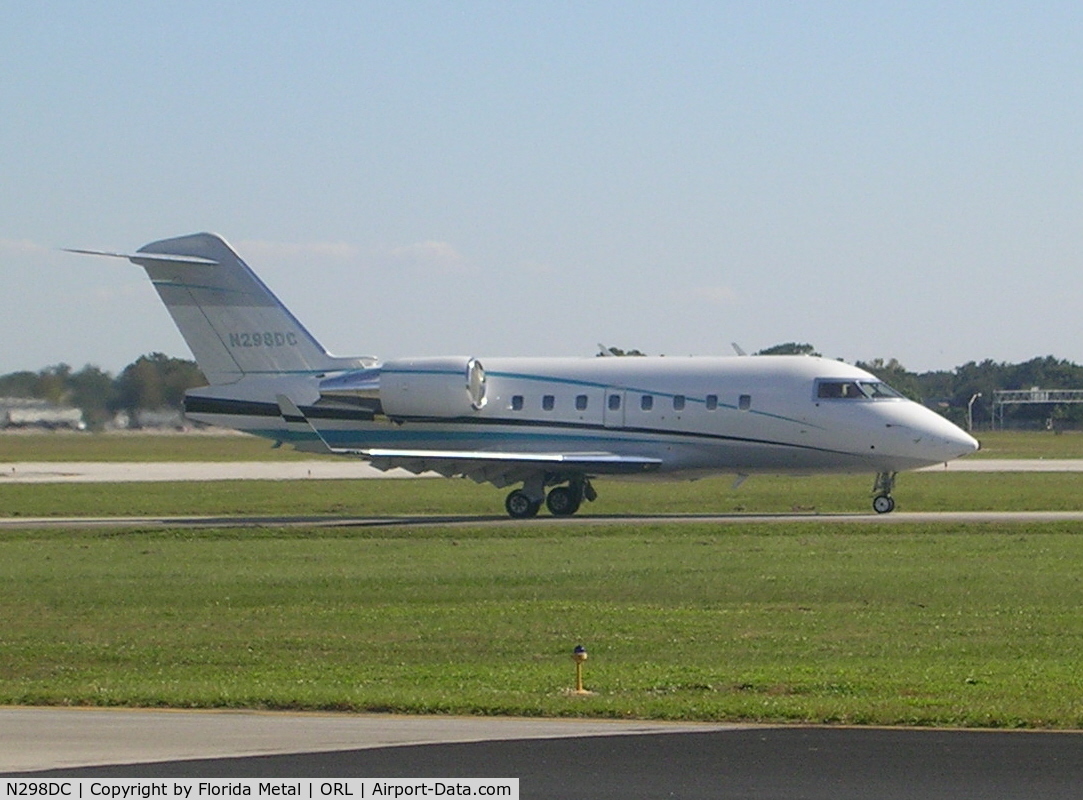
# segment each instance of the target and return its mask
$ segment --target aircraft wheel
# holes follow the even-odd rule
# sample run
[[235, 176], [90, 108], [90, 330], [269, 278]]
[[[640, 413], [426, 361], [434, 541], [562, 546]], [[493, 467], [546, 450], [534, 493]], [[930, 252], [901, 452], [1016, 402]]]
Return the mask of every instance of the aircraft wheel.
[[891, 513], [895, 507], [895, 501], [890, 495], [882, 494], [876, 496], [873, 501], [873, 508], [876, 513], [881, 514]]
[[530, 518], [536, 516], [540, 508], [541, 503], [530, 498], [526, 493], [521, 490], [515, 490], [508, 494], [505, 503], [505, 508], [510, 517], [521, 519]]
[[575, 514], [578, 510], [581, 502], [580, 497], [581, 493], [575, 491], [570, 487], [561, 486], [551, 490], [547, 496], [546, 503], [548, 509], [554, 516], [567, 516]]

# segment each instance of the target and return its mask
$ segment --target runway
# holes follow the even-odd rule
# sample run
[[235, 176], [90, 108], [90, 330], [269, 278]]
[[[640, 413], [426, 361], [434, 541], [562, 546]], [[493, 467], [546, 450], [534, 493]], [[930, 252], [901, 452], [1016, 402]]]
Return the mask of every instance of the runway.
[[910, 798], [1077, 798], [1083, 775], [1083, 733], [1069, 733], [647, 723], [639, 722], [273, 713], [0, 708], [0, 772], [8, 776], [201, 778], [518, 777], [521, 798], [567, 798], [609, 800], [645, 797], [847, 800]]

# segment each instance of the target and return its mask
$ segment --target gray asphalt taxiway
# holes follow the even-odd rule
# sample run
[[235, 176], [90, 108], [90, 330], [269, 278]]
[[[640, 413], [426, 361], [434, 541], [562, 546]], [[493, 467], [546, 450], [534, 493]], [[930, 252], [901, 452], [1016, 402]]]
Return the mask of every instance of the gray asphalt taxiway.
[[1083, 733], [1072, 733], [650, 723], [589, 720], [547, 720], [257, 712], [218, 712], [0, 708], [0, 773], [6, 777], [163, 778], [453, 778], [518, 777], [522, 798], [821, 798], [835, 800], [913, 798], [1077, 798], [1083, 795]]

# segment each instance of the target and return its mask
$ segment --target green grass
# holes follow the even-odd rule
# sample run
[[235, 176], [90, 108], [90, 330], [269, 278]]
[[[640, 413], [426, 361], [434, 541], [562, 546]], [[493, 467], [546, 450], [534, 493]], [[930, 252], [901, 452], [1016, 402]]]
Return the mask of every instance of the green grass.
[[983, 446], [980, 451], [968, 458], [1033, 459], [1083, 459], [1083, 432], [1070, 432], [1058, 433], [1042, 431], [987, 431], [974, 433]]
[[[0, 703], [242, 707], [725, 720], [1075, 728], [1083, 726], [1083, 616], [1083, 542], [1078, 525], [874, 526], [859, 529], [821, 524], [794, 526], [497, 527], [462, 530], [405, 529], [394, 532], [291, 530], [175, 532], [8, 532], [0, 541]], [[574, 674], [570, 651], [580, 642], [587, 647], [586, 683], [595, 697], [568, 697]]]
[[[504, 491], [465, 480], [421, 479], [409, 480], [214, 481], [206, 482], [96, 484], [0, 484], [0, 517], [192, 515], [441, 515], [503, 515]], [[734, 490], [732, 478], [672, 483], [595, 482], [600, 499], [584, 504], [579, 516], [624, 514], [769, 513], [870, 513], [872, 476], [819, 476], [802, 478], [757, 475]], [[967, 473], [931, 472], [901, 474], [895, 492], [899, 511], [1032, 510], [1083, 510], [1083, 473]]]

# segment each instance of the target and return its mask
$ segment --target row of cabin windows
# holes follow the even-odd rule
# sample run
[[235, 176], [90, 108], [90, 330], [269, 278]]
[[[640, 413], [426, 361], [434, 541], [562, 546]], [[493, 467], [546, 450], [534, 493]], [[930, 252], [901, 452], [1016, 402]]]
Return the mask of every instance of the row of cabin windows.
[[[652, 411], [654, 407], [655, 396], [647, 394], [640, 395], [640, 410], [645, 411]], [[620, 411], [622, 400], [622, 394], [610, 394], [607, 400], [608, 410], [613, 411]], [[541, 405], [543, 411], [554, 411], [556, 404], [555, 395], [547, 394], [542, 396]], [[588, 395], [580, 394], [575, 397], [575, 408], [578, 412], [587, 410], [589, 402]], [[686, 397], [682, 395], [676, 395], [671, 398], [673, 411], [683, 411], [686, 406]], [[525, 406], [525, 400], [523, 395], [514, 395], [511, 399], [511, 411], [522, 411]], [[712, 411], [717, 410], [719, 403], [718, 395], [710, 394], [705, 397], [705, 406], [707, 410]], [[751, 406], [751, 395], [739, 395], [738, 406], [739, 410], [749, 410]]]

